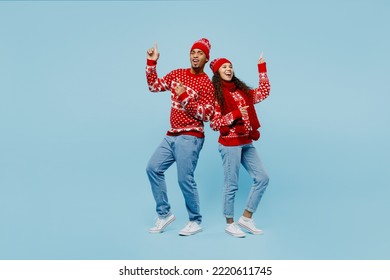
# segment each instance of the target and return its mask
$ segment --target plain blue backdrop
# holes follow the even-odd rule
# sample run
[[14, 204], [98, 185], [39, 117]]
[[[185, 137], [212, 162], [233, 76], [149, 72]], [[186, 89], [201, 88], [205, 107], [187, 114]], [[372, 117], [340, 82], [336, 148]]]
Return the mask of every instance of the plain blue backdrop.
[[[389, 147], [390, 59], [389, 22], [390, 4], [385, 0], [315, 1], [132, 1], [0, 1], [0, 259], [390, 259]], [[183, 199], [176, 182], [175, 165], [166, 174], [172, 207], [177, 219], [163, 234], [151, 235], [146, 231], [155, 221], [154, 203], [145, 171], [146, 163], [169, 127], [170, 92], [158, 94], [148, 92], [145, 76], [146, 50], [158, 42], [160, 54], [158, 72], [161, 76], [176, 68], [189, 67], [189, 50], [194, 41], [202, 37], [208, 38], [212, 44], [211, 58], [225, 56], [233, 62], [237, 76], [252, 86], [257, 86], [257, 60], [262, 50], [267, 61], [272, 95], [256, 107], [262, 124], [262, 138], [255, 145], [271, 178], [269, 187], [255, 216], [258, 225], [266, 231], [264, 235], [237, 239], [225, 234], [221, 203], [223, 175], [220, 156], [217, 150], [217, 134], [206, 125], [206, 139], [196, 173], [200, 194], [204, 231], [192, 237], [179, 237], [178, 232], [187, 221]], [[242, 169], [236, 207], [237, 217], [243, 209], [251, 180]]]

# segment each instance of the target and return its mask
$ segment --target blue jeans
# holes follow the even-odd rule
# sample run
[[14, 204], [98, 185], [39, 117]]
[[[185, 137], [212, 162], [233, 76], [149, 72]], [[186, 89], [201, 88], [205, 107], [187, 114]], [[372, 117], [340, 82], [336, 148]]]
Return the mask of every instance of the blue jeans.
[[171, 214], [170, 210], [171, 208], [168, 199], [164, 172], [176, 161], [177, 169], [178, 182], [184, 197], [186, 207], [190, 221], [194, 221], [201, 223], [202, 217], [200, 213], [199, 201], [199, 197], [196, 183], [194, 179], [194, 172], [196, 167], [200, 152], [203, 146], [204, 138], [200, 138], [188, 135], [182, 135], [178, 136], [166, 136], [153, 154], [148, 163], [146, 170], [151, 186], [152, 191], [156, 204], [156, 212], [160, 218], [165, 218]]
[[253, 144], [249, 144], [236, 146], [224, 146], [219, 143], [219, 151], [221, 154], [224, 170], [224, 188], [223, 211], [226, 218], [234, 218], [234, 203], [235, 195], [238, 189], [239, 172], [240, 164], [242, 164], [252, 178], [253, 180], [253, 184], [250, 190], [246, 205], [246, 210], [253, 213], [255, 212], [266, 189], [269, 182], [269, 178], [266, 172]]

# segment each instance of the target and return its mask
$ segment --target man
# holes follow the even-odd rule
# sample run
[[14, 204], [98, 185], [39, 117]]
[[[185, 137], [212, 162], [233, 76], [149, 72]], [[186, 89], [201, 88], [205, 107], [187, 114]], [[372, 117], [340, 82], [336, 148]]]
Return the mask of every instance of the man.
[[175, 161], [177, 166], [178, 182], [184, 197], [186, 207], [189, 217], [189, 221], [183, 229], [179, 231], [179, 235], [188, 236], [202, 231], [201, 223], [202, 219], [200, 212], [198, 190], [193, 176], [204, 140], [204, 121], [209, 121], [214, 112], [214, 105], [213, 86], [203, 67], [208, 62], [211, 45], [207, 39], [203, 38], [194, 43], [190, 50], [190, 68], [173, 70], [162, 78], [157, 77], [156, 67], [159, 56], [157, 45], [147, 51], [146, 77], [150, 92], [171, 91], [171, 105], [170, 120], [171, 126], [163, 140], [150, 159], [146, 169], [156, 204], [157, 219], [154, 227], [149, 229], [149, 233], [161, 233], [175, 219], [168, 201], [167, 190], [164, 173]]

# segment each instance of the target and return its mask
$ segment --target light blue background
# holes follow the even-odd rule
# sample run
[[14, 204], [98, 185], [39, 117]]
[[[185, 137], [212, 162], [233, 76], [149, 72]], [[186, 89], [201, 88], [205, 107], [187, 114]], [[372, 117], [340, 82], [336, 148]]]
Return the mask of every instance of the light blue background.
[[[390, 5], [387, 1], [297, 1], [86, 1], [0, 2], [0, 259], [390, 259], [389, 146], [390, 60], [389, 23]], [[187, 220], [182, 196], [177, 186], [174, 166], [166, 173], [172, 206], [177, 219], [164, 234], [152, 235], [147, 232], [155, 216], [153, 199], [144, 169], [149, 158], [169, 127], [169, 93], [153, 94], [148, 92], [144, 74], [146, 50], [157, 41], [161, 55], [157, 71], [161, 76], [176, 68], [189, 67], [189, 49], [193, 42], [203, 36], [212, 43], [211, 58], [225, 56], [233, 61], [237, 75], [253, 87], [257, 85], [256, 61], [263, 50], [272, 87], [270, 97], [257, 106], [262, 125], [262, 139], [255, 144], [271, 177], [270, 185], [255, 216], [258, 225], [265, 230], [265, 235], [236, 239], [225, 234], [221, 207], [222, 175], [221, 161], [217, 148], [217, 134], [206, 125], [207, 136], [196, 173], [204, 219], [204, 232], [184, 239], [177, 234]], [[236, 205], [237, 218], [243, 208], [251, 181], [243, 170]]]

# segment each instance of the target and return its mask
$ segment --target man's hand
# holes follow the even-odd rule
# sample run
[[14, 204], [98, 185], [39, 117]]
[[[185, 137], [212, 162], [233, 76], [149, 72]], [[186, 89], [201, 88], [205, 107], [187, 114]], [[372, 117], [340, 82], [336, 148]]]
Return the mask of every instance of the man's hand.
[[175, 86], [175, 91], [178, 96], [182, 95], [181, 94], [185, 92], [185, 88], [180, 80], [179, 82], [178, 80], [178, 83], [176, 87]]
[[159, 57], [160, 54], [158, 53], [157, 44], [156, 42], [153, 47], [147, 50], [147, 59], [157, 61]]

